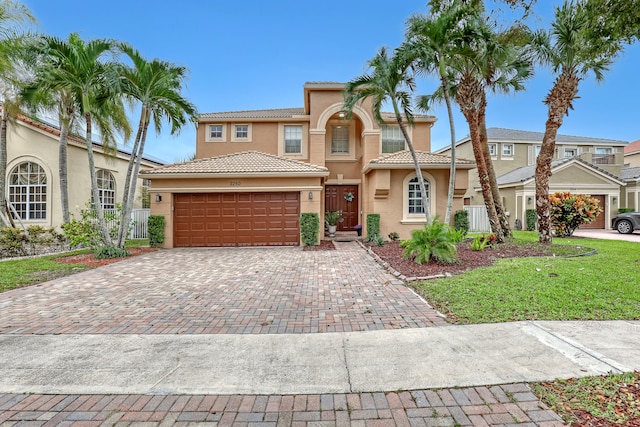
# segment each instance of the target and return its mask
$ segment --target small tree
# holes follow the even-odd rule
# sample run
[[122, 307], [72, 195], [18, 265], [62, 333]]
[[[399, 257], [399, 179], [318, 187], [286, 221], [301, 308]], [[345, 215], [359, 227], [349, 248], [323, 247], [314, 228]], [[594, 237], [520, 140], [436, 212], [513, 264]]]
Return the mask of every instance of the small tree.
[[556, 237], [570, 237], [577, 228], [583, 224], [588, 224], [594, 221], [598, 214], [602, 212], [598, 199], [593, 198], [588, 195], [580, 194], [572, 194], [569, 192], [555, 193], [550, 196], [551, 212], [551, 223], [554, 228]]

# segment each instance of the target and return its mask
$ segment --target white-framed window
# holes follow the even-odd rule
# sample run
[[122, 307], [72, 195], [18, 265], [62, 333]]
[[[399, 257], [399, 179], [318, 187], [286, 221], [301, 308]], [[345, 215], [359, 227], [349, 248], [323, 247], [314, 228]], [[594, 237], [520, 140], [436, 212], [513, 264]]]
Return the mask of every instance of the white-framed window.
[[47, 201], [47, 178], [44, 169], [37, 163], [28, 161], [19, 164], [13, 168], [9, 175], [8, 190], [8, 200], [13, 206], [19, 218], [23, 220], [33, 220], [46, 219]]
[[514, 155], [514, 145], [512, 144], [502, 144], [502, 157], [513, 157]]
[[217, 125], [210, 125], [209, 128], [209, 139], [211, 140], [222, 139], [223, 135], [223, 125], [215, 124]]
[[392, 153], [404, 150], [405, 148], [405, 139], [403, 135], [399, 126], [386, 126], [382, 128], [382, 140], [381, 153]]
[[[407, 190], [408, 212], [407, 211], [408, 216], [419, 214], [424, 214], [424, 207], [422, 201], [422, 194], [419, 182], [418, 177], [414, 177], [413, 179], [409, 180]], [[423, 177], [425, 187], [427, 194], [426, 193], [427, 204], [429, 204], [429, 194], [430, 190], [429, 181]]]
[[284, 125], [284, 154], [302, 154], [302, 126], [298, 125]]
[[100, 203], [103, 209], [107, 210], [111, 210], [115, 209], [116, 195], [116, 184], [115, 179], [112, 173], [106, 170], [101, 169], [96, 172], [97, 177], [98, 189]]
[[332, 129], [331, 154], [349, 154], [349, 135], [350, 131], [349, 126], [333, 126]]
[[491, 157], [496, 157], [497, 155], [497, 144], [494, 143], [494, 144], [489, 143], [488, 145], [489, 153]]
[[568, 158], [575, 157], [577, 154], [577, 149], [575, 148], [564, 148], [564, 158]]
[[238, 139], [247, 139], [248, 137], [248, 130], [249, 126], [247, 125], [236, 125], [235, 128], [235, 138]]

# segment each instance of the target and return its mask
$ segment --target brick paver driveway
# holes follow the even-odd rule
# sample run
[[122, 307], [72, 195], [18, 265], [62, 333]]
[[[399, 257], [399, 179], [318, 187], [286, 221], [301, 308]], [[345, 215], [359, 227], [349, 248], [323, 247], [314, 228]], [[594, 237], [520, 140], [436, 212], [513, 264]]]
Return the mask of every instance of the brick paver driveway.
[[375, 330], [442, 325], [447, 323], [430, 306], [383, 269], [356, 243], [336, 243], [337, 251], [303, 251], [299, 248], [229, 248], [161, 250], [100, 268], [37, 285], [0, 294], [0, 334], [87, 334], [106, 333], [139, 334], [302, 333]]

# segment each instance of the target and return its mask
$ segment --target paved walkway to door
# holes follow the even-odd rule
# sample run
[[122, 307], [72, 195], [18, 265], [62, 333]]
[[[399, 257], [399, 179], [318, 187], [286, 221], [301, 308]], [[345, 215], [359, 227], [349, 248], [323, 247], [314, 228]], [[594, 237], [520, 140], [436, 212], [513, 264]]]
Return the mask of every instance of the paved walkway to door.
[[339, 251], [303, 251], [297, 247], [275, 248], [230, 248], [161, 250], [103, 267], [41, 284], [0, 294], [0, 334], [262, 334], [341, 332], [428, 327], [448, 324], [445, 320], [423, 300], [382, 268], [355, 242], [346, 243], [336, 242]]

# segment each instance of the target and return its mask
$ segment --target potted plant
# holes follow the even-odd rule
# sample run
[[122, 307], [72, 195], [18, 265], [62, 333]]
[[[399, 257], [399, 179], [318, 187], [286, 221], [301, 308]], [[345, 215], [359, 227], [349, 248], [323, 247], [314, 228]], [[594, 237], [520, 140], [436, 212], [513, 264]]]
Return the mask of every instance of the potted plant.
[[362, 225], [360, 224], [358, 224], [354, 226], [354, 228], [356, 231], [358, 236], [362, 236]]
[[325, 221], [328, 227], [329, 235], [331, 237], [335, 236], [335, 233], [337, 229], [337, 224], [345, 220], [342, 218], [340, 209], [337, 211], [327, 211], [325, 214]]

